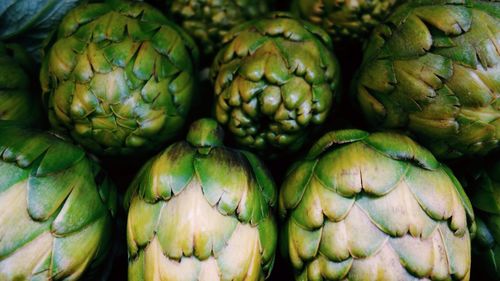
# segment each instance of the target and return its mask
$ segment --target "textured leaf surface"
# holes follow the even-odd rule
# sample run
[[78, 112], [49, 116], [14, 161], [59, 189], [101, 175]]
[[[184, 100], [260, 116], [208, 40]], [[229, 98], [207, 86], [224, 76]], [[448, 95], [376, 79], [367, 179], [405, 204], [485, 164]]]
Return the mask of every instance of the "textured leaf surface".
[[[307, 162], [302, 162], [289, 172], [280, 191], [280, 213], [285, 225], [282, 245], [295, 270], [297, 280], [434, 280], [442, 279], [457, 280], [469, 280], [471, 253], [469, 228], [474, 219], [461, 186], [450, 171], [437, 161], [430, 152], [419, 146], [408, 137], [393, 133], [367, 133], [361, 138], [350, 138], [344, 142], [336, 136], [349, 136], [353, 130], [329, 132], [313, 146], [318, 153], [309, 154]], [[304, 165], [317, 162], [317, 165]]]
[[194, 72], [194, 65], [198, 55], [194, 43], [182, 30], [171, 23], [154, 8], [144, 3], [121, 2], [115, 5], [110, 3], [83, 4], [70, 11], [61, 23], [57, 35], [53, 39], [54, 43], [48, 46], [41, 73], [41, 81], [44, 97], [48, 102], [49, 119], [52, 125], [58, 129], [69, 133], [86, 148], [98, 154], [129, 154], [153, 149], [162, 143], [175, 137], [183, 125], [190, 108], [195, 83]]
[[128, 276], [130, 280], [263, 280], [268, 277], [272, 269], [277, 245], [277, 226], [273, 216], [272, 208], [277, 198], [275, 184], [270, 175], [258, 158], [252, 154], [228, 148], [223, 146], [220, 128], [214, 120], [203, 119], [193, 123], [187, 137], [188, 142], [179, 142], [173, 144], [145, 165], [134, 180], [128, 191], [129, 210], [127, 228], [127, 239], [129, 255], [129, 269]]
[[1, 129], [0, 146], [3, 152], [0, 161], [0, 226], [0, 280], [73, 280], [78, 279], [101, 265], [111, 248], [112, 223], [111, 219], [116, 211], [116, 192], [113, 185], [104, 177], [101, 181], [100, 168], [88, 158], [82, 150], [48, 133], [41, 133], [13, 125], [0, 122]]
[[419, 1], [402, 5], [382, 24], [376, 28], [366, 47], [363, 62], [353, 87], [357, 100], [367, 120], [375, 126], [391, 129], [408, 130], [427, 146], [440, 158], [456, 158], [467, 155], [484, 155], [497, 148], [499, 143], [498, 136], [500, 113], [498, 102], [500, 89], [499, 78], [500, 55], [498, 44], [500, 37], [500, 21], [498, 17], [498, 3], [482, 1]]
[[317, 27], [283, 13], [276, 13], [264, 18], [252, 20], [233, 29], [225, 37], [224, 46], [217, 55], [211, 69], [211, 76], [215, 86], [215, 115], [217, 120], [224, 125], [236, 140], [245, 147], [261, 152], [273, 150], [298, 150], [305, 140], [307, 134], [315, 128], [325, 122], [337, 93], [339, 81], [339, 64], [329, 49], [332, 43], [328, 35]]
[[399, 1], [397, 0], [381, 0], [369, 1], [363, 0], [339, 2], [335, 0], [294, 0], [292, 3], [292, 12], [297, 15], [321, 27], [329, 33], [334, 41], [351, 40], [355, 40], [362, 41], [370, 32], [375, 26], [385, 19]]

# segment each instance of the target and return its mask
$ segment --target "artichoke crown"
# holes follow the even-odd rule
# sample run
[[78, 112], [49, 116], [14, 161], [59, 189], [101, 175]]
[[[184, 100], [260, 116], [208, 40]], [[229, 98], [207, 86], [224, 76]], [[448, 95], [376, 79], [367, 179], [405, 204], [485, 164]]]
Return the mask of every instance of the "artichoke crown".
[[393, 133], [369, 133], [358, 130], [345, 130], [328, 133], [318, 140], [304, 160], [295, 164], [289, 172], [281, 188], [279, 200], [280, 216], [284, 221], [282, 247], [295, 269], [298, 280], [367, 280], [376, 276], [381, 280], [411, 280], [417, 278], [467, 280], [470, 274], [470, 242], [469, 225], [474, 230], [474, 217], [472, 207], [461, 186], [449, 169], [438, 162], [432, 154], [405, 136]]
[[285, 13], [275, 13], [266, 18], [249, 21], [231, 30], [224, 38], [225, 46], [219, 52], [211, 69], [211, 75], [215, 85], [215, 114], [218, 121], [226, 126], [238, 143], [255, 150], [262, 151], [271, 148], [297, 150], [304, 142], [305, 136], [315, 127], [325, 122], [335, 97], [339, 81], [338, 63], [330, 50], [332, 46], [331, 40], [327, 34], [318, 27], [306, 22], [296, 19]]
[[271, 208], [275, 205], [277, 196], [274, 182], [259, 160], [251, 153], [230, 149], [222, 145], [222, 131], [215, 120], [203, 119], [192, 124], [186, 141], [175, 143], [150, 161], [144, 166], [128, 190], [126, 202], [129, 206], [127, 233], [129, 249], [129, 280], [140, 280], [147, 275], [152, 275], [159, 280], [181, 280], [187, 276], [194, 280], [260, 280], [269, 275], [273, 265], [277, 236], [277, 232]]
[[354, 87], [357, 99], [367, 119], [375, 125], [391, 128], [407, 128], [432, 149], [437, 156], [450, 158], [465, 155], [485, 154], [498, 147], [500, 130], [500, 45], [500, 7], [498, 3], [479, 1], [446, 1], [413, 1], [399, 7], [388, 19], [385, 23], [377, 27], [366, 47], [363, 62]]
[[166, 19], [159, 11], [144, 3], [116, 2], [112, 1], [108, 3], [84, 4], [72, 10], [63, 20], [44, 60], [41, 73], [41, 81], [52, 125], [62, 130], [67, 130], [79, 142], [89, 149], [100, 154], [128, 154], [155, 149], [157, 145], [174, 137], [182, 127], [190, 107], [194, 88], [194, 62], [198, 59], [197, 50], [192, 40], [178, 27]]
[[63, 280], [80, 278], [86, 269], [89, 273], [103, 263], [111, 246], [111, 219], [116, 209], [116, 190], [101, 172], [98, 166], [86, 157], [84, 151], [50, 134], [30, 131], [10, 122], [1, 122], [0, 127], [0, 205], [1, 211], [0, 226], [0, 280], [14, 280], [18, 278], [32, 280]]

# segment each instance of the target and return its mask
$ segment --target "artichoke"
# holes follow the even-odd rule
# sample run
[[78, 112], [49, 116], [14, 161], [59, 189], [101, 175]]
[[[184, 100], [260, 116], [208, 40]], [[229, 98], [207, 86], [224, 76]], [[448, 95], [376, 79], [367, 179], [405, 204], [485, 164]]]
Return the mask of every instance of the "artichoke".
[[253, 19], [265, 14], [268, 10], [268, 0], [170, 0], [166, 0], [168, 13], [172, 18], [176, 19], [187, 32], [195, 39], [206, 55], [211, 55], [221, 48], [223, 38], [228, 31], [235, 26], [247, 20]]
[[492, 280], [500, 280], [500, 160], [496, 160], [496, 162], [476, 175], [475, 180], [470, 183], [469, 189], [472, 203], [475, 209], [477, 224], [477, 233], [473, 243], [473, 257], [479, 267], [484, 268], [488, 274]]
[[235, 280], [264, 280], [272, 271], [277, 241], [277, 229], [271, 208], [275, 205], [277, 196], [274, 182], [260, 161], [251, 153], [227, 148], [222, 145], [223, 132], [214, 119], [201, 119], [191, 125], [186, 141], [176, 142], [144, 165], [127, 192], [126, 202], [129, 206], [127, 229], [127, 239], [129, 254], [129, 280]]
[[294, 0], [292, 4], [292, 12], [300, 17], [320, 26], [329, 33], [334, 41], [349, 40], [355, 40], [359, 41], [364, 40], [375, 27], [389, 15], [393, 7], [397, 4], [398, 0]]
[[41, 100], [34, 90], [32, 61], [27, 53], [20, 45], [14, 44], [4, 44], [0, 43], [0, 120], [12, 120], [32, 125], [39, 125], [43, 122], [41, 106]]
[[249, 21], [234, 28], [224, 38], [225, 46], [218, 53], [211, 69], [211, 76], [215, 86], [215, 115], [218, 122], [223, 123], [239, 144], [247, 148], [261, 152], [286, 150], [291, 151], [299, 149], [303, 144], [307, 135], [326, 121], [339, 87], [339, 64], [331, 52], [332, 46], [331, 40], [327, 34], [319, 28], [307, 22], [292, 18], [289, 14], [275, 13], [266, 18]]
[[67, 12], [78, 4], [80, 0], [22, 0], [2, 0], [0, 3], [0, 40], [13, 40], [22, 44], [38, 62], [40, 61], [43, 42], [48, 35], [55, 29], [63, 17]]
[[195, 77], [194, 63], [197, 57], [197, 50], [191, 38], [174, 24], [170, 22], [156, 9], [144, 3], [123, 1], [109, 1], [104, 3], [84, 4], [72, 10], [63, 20], [58, 30], [58, 34], [44, 59], [40, 76], [44, 96], [48, 109], [50, 122], [56, 129], [68, 131], [72, 137], [86, 148], [99, 155], [128, 155], [156, 149], [158, 145], [175, 137], [183, 127], [194, 95]]
[[474, 231], [472, 206], [459, 183], [448, 168], [437, 161], [430, 152], [403, 135], [392, 133], [372, 133], [353, 129], [329, 132], [317, 141], [304, 159], [292, 166], [280, 190], [279, 201], [280, 218], [284, 220], [282, 231], [284, 237], [280, 241], [284, 255], [290, 259], [295, 270], [296, 280], [468, 280], [470, 275], [471, 253], [469, 223]]
[[445, 0], [435, 1], [429, 0], [413, 1], [401, 6], [389, 17], [385, 23], [376, 28], [372, 37], [365, 49], [363, 63], [353, 86], [355, 96], [367, 120], [378, 127], [407, 130], [433, 151], [436, 156], [443, 158], [456, 158], [466, 155], [483, 155], [499, 146], [500, 128], [500, 13], [499, 4], [494, 2]]
[[107, 255], [111, 248], [112, 218], [116, 209], [116, 191], [111, 183], [96, 164], [86, 156], [83, 150], [64, 141], [55, 135], [33, 131], [6, 121], [0, 121], [0, 280], [101, 280], [99, 269], [105, 264]]

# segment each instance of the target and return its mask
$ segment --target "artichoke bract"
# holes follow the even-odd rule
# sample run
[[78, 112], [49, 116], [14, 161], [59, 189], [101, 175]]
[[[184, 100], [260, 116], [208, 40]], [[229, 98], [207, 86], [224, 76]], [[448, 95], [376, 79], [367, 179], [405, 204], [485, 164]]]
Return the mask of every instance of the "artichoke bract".
[[34, 126], [42, 124], [44, 119], [42, 113], [41, 100], [38, 93], [34, 91], [34, 74], [33, 63], [28, 54], [20, 45], [14, 44], [4, 44], [0, 43], [0, 120], [9, 120], [26, 123]]
[[307, 135], [326, 121], [333, 103], [338, 96], [340, 72], [338, 62], [331, 52], [332, 42], [328, 35], [318, 27], [284, 13], [274, 13], [266, 18], [249, 21], [234, 28], [225, 37], [224, 42], [225, 46], [218, 53], [211, 69], [211, 77], [215, 84], [215, 114], [217, 121], [223, 124], [241, 146], [260, 152], [273, 150], [276, 152], [285, 150], [292, 151], [299, 149], [303, 144]]
[[267, 0], [203, 0], [166, 0], [167, 6], [167, 11], [198, 43], [202, 52], [209, 56], [215, 53], [220, 49], [224, 35], [233, 27], [245, 21], [259, 17], [265, 14], [268, 10], [268, 5]]
[[471, 251], [469, 225], [474, 231], [474, 219], [472, 207], [460, 184], [449, 169], [437, 161], [431, 153], [406, 136], [394, 133], [370, 133], [353, 129], [334, 131], [326, 134], [313, 145], [305, 159], [294, 164], [287, 175], [280, 190], [279, 203], [280, 217], [284, 222], [282, 230], [283, 237], [280, 241], [284, 255], [289, 258], [295, 270], [297, 280], [468, 280], [470, 275]]
[[277, 229], [272, 210], [276, 202], [277, 194], [274, 182], [263, 165], [256, 156], [248, 152], [230, 149], [222, 145], [223, 131], [214, 119], [201, 119], [191, 125], [186, 141], [174, 143], [146, 164], [135, 178], [127, 193], [125, 204], [129, 204], [127, 230], [127, 236], [129, 256], [128, 280], [250, 280], [263, 280], [269, 276], [273, 266], [277, 241]]
[[20, 44], [28, 50], [35, 60], [40, 61], [41, 57], [43, 41], [57, 26], [63, 17], [68, 11], [76, 6], [82, 0], [60, 0], [56, 1], [38, 0], [3, 0], [0, 4], [0, 40], [14, 41]]
[[300, 17], [305, 19], [321, 27], [329, 33], [334, 41], [351, 40], [363, 41], [375, 27], [389, 15], [393, 7], [397, 4], [398, 0], [337, 0], [295, 0], [292, 4], [292, 12]]
[[7, 121], [0, 121], [0, 280], [99, 280], [100, 269], [105, 265], [107, 256], [112, 246], [111, 237], [113, 229], [112, 221], [116, 208], [116, 190], [97, 164], [88, 158], [83, 150], [51, 134], [33, 131]]
[[[496, 280], [500, 279], [500, 160], [497, 160], [492, 166], [488, 167], [477, 174], [474, 181], [470, 183], [468, 191], [476, 213], [477, 227], [476, 235], [473, 241], [473, 259], [478, 262], [475, 266], [476, 270], [481, 270], [481, 272], [488, 273], [492, 280]], [[485, 271], [479, 268], [487, 269]]]
[[500, 126], [500, 47], [500, 11], [498, 2], [441, 0], [437, 1], [413, 1], [401, 6], [390, 16], [386, 22], [376, 28], [366, 47], [362, 64], [353, 87], [355, 97], [367, 120], [377, 127], [407, 130], [413, 134], [439, 158], [455, 158], [467, 155], [483, 155], [499, 146]]
[[99, 155], [127, 155], [156, 149], [158, 145], [175, 137], [183, 127], [189, 111], [194, 94], [195, 80], [195, 63], [197, 56], [197, 50], [192, 39], [174, 24], [170, 22], [156, 9], [146, 3], [122, 1], [109, 1], [104, 3], [92, 4], [84, 4], [70, 11], [60, 25], [57, 35], [44, 59], [40, 76], [42, 86], [49, 113], [49, 120], [56, 129], [68, 131], [72, 137], [86, 148]]

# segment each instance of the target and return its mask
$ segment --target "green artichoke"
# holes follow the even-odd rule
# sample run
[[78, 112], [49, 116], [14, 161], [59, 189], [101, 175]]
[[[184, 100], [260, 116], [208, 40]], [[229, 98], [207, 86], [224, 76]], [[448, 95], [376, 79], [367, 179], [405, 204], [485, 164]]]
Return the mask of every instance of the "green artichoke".
[[173, 144], [146, 164], [139, 173], [127, 191], [126, 202], [129, 206], [127, 229], [127, 238], [129, 253], [129, 280], [235, 280], [263, 280], [268, 277], [273, 267], [277, 238], [277, 229], [271, 208], [275, 205], [277, 196], [275, 184], [261, 162], [251, 153], [227, 148], [222, 145], [223, 132], [214, 119], [202, 119], [192, 124], [186, 140]]
[[41, 51], [44, 39], [55, 29], [65, 14], [79, 3], [84, 1], [78, 0], [2, 0], [0, 3], [0, 40], [4, 40], [15, 41], [23, 45], [38, 62], [41, 58]]
[[116, 190], [95, 163], [86, 156], [83, 150], [51, 134], [32, 131], [5, 121], [0, 122], [0, 280], [45, 280], [49, 281], [66, 280], [100, 280], [98, 269], [105, 264], [107, 255], [111, 248], [112, 218], [116, 209]]
[[413, 1], [399, 7], [388, 19], [385, 23], [376, 28], [372, 37], [366, 46], [362, 66], [353, 87], [355, 96], [367, 120], [378, 127], [408, 130], [433, 151], [436, 156], [444, 158], [455, 158], [465, 155], [483, 155], [494, 149], [499, 147], [500, 125], [500, 7], [498, 2], [444, 0], [436, 1]]
[[300, 148], [309, 133], [326, 121], [339, 87], [339, 64], [331, 52], [332, 46], [331, 40], [327, 34], [319, 28], [307, 22], [295, 19], [285, 13], [275, 13], [266, 18], [249, 21], [234, 28], [224, 38], [225, 47], [218, 52], [211, 70], [211, 76], [215, 86], [215, 116], [220, 123], [224, 124], [237, 142], [243, 146], [257, 151], [284, 150], [292, 151]]
[[280, 216], [284, 221], [281, 244], [284, 255], [290, 259], [295, 270], [296, 280], [469, 280], [471, 253], [469, 223], [474, 231], [472, 206], [459, 183], [448, 168], [438, 162], [431, 153], [405, 136], [393, 133], [369, 133], [358, 130], [342, 130], [328, 133], [315, 143], [304, 160], [295, 164], [289, 172], [280, 190], [279, 203]]
[[42, 116], [41, 100], [34, 90], [33, 76], [34, 74], [33, 67], [33, 63], [27, 53], [21, 46], [14, 44], [4, 44], [0, 43], [0, 120], [12, 120], [26, 123], [32, 125], [41, 125], [43, 119]]
[[168, 21], [159, 11], [145, 3], [122, 1], [109, 1], [104, 3], [94, 4], [84, 4], [72, 10], [63, 20], [58, 30], [58, 34], [44, 59], [40, 76], [42, 86], [49, 113], [49, 120], [56, 129], [68, 131], [74, 139], [96, 154], [113, 155], [127, 155], [156, 149], [159, 145], [171, 139], [177, 135], [185, 123], [194, 93], [195, 80], [193, 64], [197, 57], [197, 50], [191, 38], [174, 24]]
[[329, 33], [334, 41], [349, 40], [364, 40], [375, 27], [389, 15], [393, 7], [397, 4], [398, 0], [294, 0], [292, 4], [292, 12], [300, 17], [320, 26]]
[[226, 33], [235, 26], [248, 20], [263, 16], [268, 10], [268, 0], [172, 0], [166, 0], [168, 13], [195, 39], [203, 51], [207, 55], [211, 55], [218, 51], [222, 46], [222, 41]]
[[493, 165], [477, 174], [475, 181], [471, 182], [469, 188], [472, 203], [475, 209], [477, 224], [477, 230], [475, 240], [473, 240], [473, 258], [478, 261], [478, 268], [485, 268], [489, 276], [496, 280], [500, 280], [500, 160], [497, 160]]

